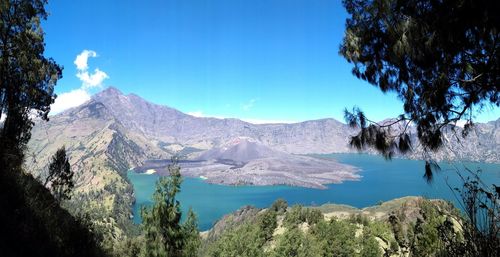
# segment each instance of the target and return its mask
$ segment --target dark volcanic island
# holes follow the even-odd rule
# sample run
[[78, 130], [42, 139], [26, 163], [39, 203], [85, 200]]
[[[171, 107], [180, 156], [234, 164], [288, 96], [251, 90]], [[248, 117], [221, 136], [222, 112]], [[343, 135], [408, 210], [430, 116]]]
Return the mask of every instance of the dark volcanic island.
[[[339, 183], [346, 180], [356, 180], [360, 178], [357, 167], [339, 163], [334, 160], [316, 158], [308, 156], [290, 154], [285, 152], [274, 150], [250, 138], [244, 137], [238, 137], [218, 147], [200, 153], [188, 160], [180, 161], [181, 172], [184, 176], [204, 178], [209, 183], [232, 185], [290, 185], [324, 189], [326, 184]], [[171, 162], [167, 160], [149, 160], [143, 165], [134, 169], [137, 172], [146, 172], [151, 173], [156, 172], [160, 175], [168, 175], [167, 165]]]

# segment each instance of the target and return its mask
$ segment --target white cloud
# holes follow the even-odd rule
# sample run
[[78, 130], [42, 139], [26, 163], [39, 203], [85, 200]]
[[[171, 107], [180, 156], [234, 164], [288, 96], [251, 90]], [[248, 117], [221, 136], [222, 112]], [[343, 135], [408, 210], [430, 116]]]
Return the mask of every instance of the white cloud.
[[195, 117], [205, 117], [204, 113], [201, 111], [194, 111], [192, 112], [187, 112], [187, 114]]
[[110, 77], [103, 71], [98, 68], [94, 69], [93, 73], [89, 73], [88, 68], [89, 70], [88, 62], [89, 58], [93, 58], [98, 57], [97, 52], [90, 50], [84, 50], [78, 55], [77, 55], [74, 61], [77, 70], [76, 77], [78, 77], [82, 83], [80, 88], [73, 90], [68, 92], [62, 93], [57, 97], [54, 103], [51, 107], [51, 115], [59, 113], [69, 108], [78, 106], [84, 103], [90, 99], [90, 89], [97, 87], [101, 87], [105, 79]]
[[[239, 119], [246, 122], [254, 124], [273, 124], [282, 123], [288, 124], [292, 123], [296, 123], [299, 121], [284, 120], [264, 119], [241, 118], [234, 118], [235, 119]], [[233, 117], [227, 117], [215, 115], [207, 115], [205, 114], [201, 111], [194, 111], [190, 112], [187, 112], [187, 114], [196, 117], [208, 118], [212, 118], [223, 119], [231, 118]]]
[[91, 57], [97, 57], [97, 53], [95, 51], [89, 50], [83, 50], [76, 58], [74, 62], [74, 63], [79, 71], [84, 71], [88, 69], [88, 58]]
[[240, 119], [242, 120], [249, 123], [256, 124], [276, 124], [278, 123], [283, 124], [287, 124], [296, 123], [299, 121], [281, 120], [276, 120], [258, 119], [249, 119], [244, 118]]
[[51, 114], [56, 114], [72, 107], [78, 106], [84, 103], [89, 100], [90, 100], [90, 95], [85, 89], [79, 88], [81, 89], [72, 90], [72, 91], [60, 94], [56, 99], [54, 103], [51, 107]]
[[83, 82], [83, 87], [87, 88], [100, 87], [105, 79], [109, 78], [107, 74], [99, 69], [95, 69], [93, 74], [89, 74], [89, 72], [88, 71], [82, 72], [78, 72], [76, 76]]
[[96, 68], [93, 73], [89, 73], [88, 68], [88, 60], [91, 56], [94, 58], [98, 56], [96, 52], [91, 50], [83, 50], [75, 59], [74, 64], [76, 65], [77, 71], [76, 76], [81, 80], [83, 84], [82, 86], [85, 88], [101, 87], [103, 81], [110, 77], [106, 73]]
[[256, 98], [249, 100], [250, 101], [244, 104], [242, 104], [242, 108], [244, 111], [248, 111], [249, 110], [253, 107], [255, 103], [258, 99], [254, 99]]

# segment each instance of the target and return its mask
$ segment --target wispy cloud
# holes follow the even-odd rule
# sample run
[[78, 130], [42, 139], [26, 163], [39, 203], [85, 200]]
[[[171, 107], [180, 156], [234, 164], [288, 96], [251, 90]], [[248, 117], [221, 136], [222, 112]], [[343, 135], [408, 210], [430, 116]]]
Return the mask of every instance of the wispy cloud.
[[51, 114], [56, 114], [65, 110], [82, 104], [89, 100], [91, 98], [89, 93], [84, 89], [80, 88], [81, 89], [76, 89], [69, 92], [63, 93], [59, 95], [56, 99], [55, 103], [51, 106]]
[[252, 108], [253, 108], [255, 104], [258, 100], [259, 99], [254, 98], [252, 99], [251, 99], [246, 103], [242, 104], [242, 108], [244, 111], [248, 111]]
[[187, 112], [187, 114], [195, 117], [206, 117], [202, 111], [195, 111], [191, 112]]
[[78, 77], [82, 83], [80, 88], [67, 92], [61, 94], [56, 98], [55, 103], [51, 107], [51, 114], [56, 114], [61, 112], [72, 107], [78, 106], [89, 100], [90, 100], [90, 89], [98, 87], [102, 87], [103, 81], [110, 77], [103, 71], [97, 68], [91, 73], [87, 70], [89, 69], [88, 62], [89, 58], [94, 58], [98, 57], [97, 52], [90, 50], [83, 50], [80, 54], [76, 56], [74, 63], [77, 69], [76, 77]]
[[298, 121], [285, 120], [273, 119], [258, 119], [246, 118], [242, 118], [243, 121], [254, 124], [286, 124], [297, 123]]
[[90, 57], [97, 58], [97, 52], [90, 50], [85, 50], [77, 56], [74, 62], [77, 68], [77, 72], [76, 76], [83, 82], [82, 87], [87, 88], [100, 87], [103, 81], [110, 77], [106, 73], [96, 68], [93, 73], [89, 73], [88, 68], [88, 60]]
[[[282, 123], [288, 124], [293, 123], [297, 123], [298, 121], [287, 120], [271, 119], [264, 119], [244, 118], [236, 118], [249, 123], [256, 124], [275, 124], [279, 123], [284, 124]], [[191, 112], [187, 112], [187, 114], [195, 117], [208, 118], [213, 118], [222, 119], [229, 118], [233, 118], [235, 117], [228, 117], [217, 115], [208, 115], [201, 111], [193, 111]]]

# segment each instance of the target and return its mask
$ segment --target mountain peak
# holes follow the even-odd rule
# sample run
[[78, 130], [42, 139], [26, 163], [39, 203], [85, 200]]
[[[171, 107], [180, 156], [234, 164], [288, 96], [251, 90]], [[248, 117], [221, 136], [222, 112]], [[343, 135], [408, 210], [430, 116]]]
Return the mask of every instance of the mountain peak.
[[96, 98], [104, 97], [108, 97], [115, 96], [123, 95], [123, 93], [118, 89], [112, 86], [109, 87], [100, 92], [95, 95]]

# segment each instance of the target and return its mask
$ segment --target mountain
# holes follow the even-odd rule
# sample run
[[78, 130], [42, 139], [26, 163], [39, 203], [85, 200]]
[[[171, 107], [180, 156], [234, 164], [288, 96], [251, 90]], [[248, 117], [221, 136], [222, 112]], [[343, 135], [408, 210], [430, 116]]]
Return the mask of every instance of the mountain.
[[133, 94], [124, 95], [115, 88], [109, 88], [94, 96], [92, 101], [104, 103], [112, 114], [126, 127], [133, 132], [142, 134], [155, 141], [204, 149], [210, 149], [237, 137], [245, 137], [252, 138], [275, 149], [297, 154], [319, 153], [346, 152], [350, 150], [347, 144], [347, 137], [351, 131], [342, 123], [333, 119], [315, 120], [292, 124], [262, 124], [258, 125], [249, 123], [236, 119], [223, 119], [196, 117], [188, 115], [168, 107], [150, 103]]
[[236, 163], [247, 163], [250, 161], [258, 159], [274, 157], [284, 157], [288, 155], [286, 153], [274, 150], [269, 147], [262, 144], [250, 138], [239, 137], [231, 140], [227, 143], [204, 152], [197, 157], [197, 159], [206, 160], [230, 160]]
[[[345, 124], [333, 119], [322, 119], [290, 124], [252, 124], [236, 119], [224, 119], [197, 117], [186, 114], [169, 107], [151, 103], [133, 94], [125, 95], [115, 88], [111, 87], [95, 95], [90, 102], [99, 102], [105, 105], [110, 114], [133, 134], [138, 134], [170, 153], [189, 147], [195, 149], [208, 150], [221, 145], [235, 138], [244, 137], [253, 139], [273, 149], [294, 154], [329, 153], [335, 153], [356, 152], [348, 146], [349, 136], [356, 134], [356, 130], [351, 129]], [[484, 124], [478, 123], [475, 128], [465, 140], [461, 138], [461, 127], [455, 127], [457, 131], [455, 136], [451, 131], [445, 135], [447, 146], [433, 156], [439, 160], [465, 160], [495, 162], [500, 162], [500, 132], [499, 127], [500, 119]], [[417, 143], [408, 158], [419, 159], [423, 158], [422, 149]], [[414, 140], [416, 134], [413, 128], [413, 133]]]
[[339, 163], [331, 159], [323, 159], [300, 155], [296, 155], [272, 149], [253, 139], [242, 137], [238, 137], [220, 146], [201, 153], [195, 159], [201, 161], [194, 165], [192, 164], [183, 168], [183, 174], [191, 176], [197, 176], [204, 177], [209, 183], [228, 184], [277, 185], [275, 184], [281, 184], [317, 188], [326, 188], [325, 184], [340, 183], [346, 180], [356, 180], [360, 178], [357, 168], [349, 165]]
[[[189, 171], [191, 175], [208, 174], [212, 183], [291, 184], [317, 187], [322, 184], [341, 181], [346, 178], [355, 179], [351, 170], [344, 167], [325, 164], [323, 160], [295, 155], [297, 154], [354, 152], [348, 145], [348, 138], [357, 132], [344, 124], [333, 119], [314, 120], [291, 124], [253, 124], [236, 119], [225, 119], [194, 117], [168, 107], [151, 103], [133, 94], [125, 95], [115, 88], [111, 87], [91, 97], [90, 101], [51, 117], [49, 122], [36, 120], [29, 146], [30, 157], [25, 164], [37, 176], [43, 177], [51, 155], [60, 147], [66, 146], [76, 178], [75, 194], [71, 203], [76, 212], [87, 209], [101, 209], [97, 213], [102, 216], [102, 224], [113, 223], [126, 230], [133, 200], [133, 191], [126, 177], [126, 172], [132, 168], [141, 166], [149, 159], [167, 159], [174, 154], [181, 153], [191, 159], [204, 158], [225, 166], [232, 173], [210, 173], [206, 170]], [[446, 135], [452, 149], [445, 148], [434, 156], [439, 159], [461, 159], [495, 162], [500, 162], [500, 120], [478, 125], [466, 140], [459, 141], [451, 133]], [[302, 180], [309, 175], [303, 171], [316, 170], [320, 171], [316, 180]], [[345, 173], [339, 177], [323, 177], [333, 169]], [[302, 176], [295, 177], [290, 174], [300, 173], [298, 168], [286, 170], [291, 164], [303, 168]], [[421, 158], [421, 150], [417, 145], [410, 158]], [[122, 231], [114, 231], [115, 237], [119, 238]], [[223, 159], [229, 159], [232, 163], [219, 163]], [[274, 177], [269, 174], [287, 171]], [[305, 169], [306, 165], [311, 165], [309, 169]], [[240, 140], [236, 145], [234, 139]]]

